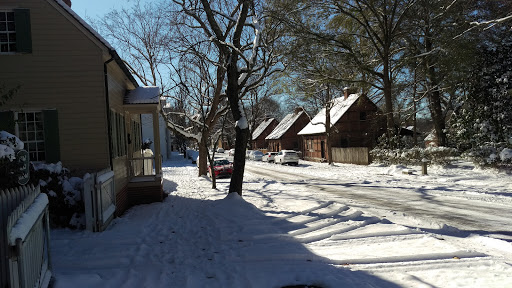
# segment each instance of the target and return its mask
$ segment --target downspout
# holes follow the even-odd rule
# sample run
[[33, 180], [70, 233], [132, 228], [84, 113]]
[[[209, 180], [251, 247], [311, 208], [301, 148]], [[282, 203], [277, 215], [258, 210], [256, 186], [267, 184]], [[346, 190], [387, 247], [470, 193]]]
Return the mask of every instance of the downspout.
[[[113, 163], [112, 140], [112, 136], [110, 132], [111, 122], [110, 112], [109, 95], [108, 74], [108, 70], [107, 66], [110, 62], [114, 60], [114, 57], [110, 56], [112, 57], [104, 63], [104, 81], [106, 105], [107, 123], [107, 127], [108, 141], [109, 145], [108, 145], [110, 169], [113, 170]], [[111, 51], [109, 50], [110, 54], [112, 55]]]

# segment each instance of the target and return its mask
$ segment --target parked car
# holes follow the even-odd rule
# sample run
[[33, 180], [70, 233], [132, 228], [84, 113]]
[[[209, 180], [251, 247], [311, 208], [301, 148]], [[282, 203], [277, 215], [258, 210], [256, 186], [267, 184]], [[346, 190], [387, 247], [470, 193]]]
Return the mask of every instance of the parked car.
[[234, 156], [235, 152], [235, 149], [230, 149], [228, 153], [229, 156]]
[[219, 153], [223, 153], [226, 151], [222, 148], [218, 148], [216, 152]]
[[[215, 177], [218, 178], [225, 176], [230, 178], [233, 173], [233, 164], [226, 159], [218, 159], [220, 160], [215, 160], [214, 163], [213, 172], [215, 173]], [[210, 164], [208, 167], [208, 171], [210, 176], [213, 175], [212, 170]]]
[[264, 162], [270, 162], [268, 163], [274, 162], [274, 160], [275, 156], [279, 153], [277, 152], [268, 152], [263, 155], [262, 160]]
[[246, 158], [249, 159], [250, 154], [255, 150], [246, 150]]
[[261, 151], [257, 150], [253, 151], [252, 152], [249, 156], [249, 158], [250, 160], [261, 161], [263, 156], [263, 153]]
[[274, 161], [277, 164], [282, 164], [280, 165], [287, 164], [298, 165], [299, 159], [298, 155], [297, 155], [296, 151], [290, 150], [282, 150], [275, 156]]

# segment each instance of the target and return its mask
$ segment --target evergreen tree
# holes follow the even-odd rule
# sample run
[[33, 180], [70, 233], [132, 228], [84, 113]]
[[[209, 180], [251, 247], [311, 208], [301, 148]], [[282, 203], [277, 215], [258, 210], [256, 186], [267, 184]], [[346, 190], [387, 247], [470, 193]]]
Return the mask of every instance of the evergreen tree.
[[476, 64], [470, 77], [468, 94], [459, 96], [459, 104], [452, 119], [451, 135], [456, 144], [461, 151], [470, 151], [477, 155], [482, 155], [482, 151], [486, 150], [497, 155], [495, 148], [512, 147], [512, 72], [510, 68], [512, 64], [512, 35], [508, 35], [499, 45], [494, 45], [488, 42], [480, 47], [478, 59], [481, 59]]

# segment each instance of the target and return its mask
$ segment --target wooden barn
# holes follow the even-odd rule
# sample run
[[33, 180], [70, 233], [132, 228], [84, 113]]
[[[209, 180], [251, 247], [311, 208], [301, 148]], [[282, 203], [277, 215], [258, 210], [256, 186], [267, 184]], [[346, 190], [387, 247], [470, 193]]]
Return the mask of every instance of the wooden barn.
[[[331, 141], [332, 147], [340, 147], [344, 148], [353, 147], [366, 147], [371, 149], [375, 146], [377, 138], [385, 132], [385, 122], [379, 115], [379, 109], [367, 96], [358, 94], [350, 94], [347, 88], [343, 96], [335, 99], [330, 111], [330, 115], [332, 131]], [[302, 136], [303, 146], [304, 147], [303, 154], [304, 159], [314, 161], [323, 161], [328, 157], [327, 144], [327, 139], [325, 126], [326, 118], [326, 109], [324, 108], [298, 134]]]
[[297, 133], [303, 129], [309, 122], [309, 117], [306, 113], [302, 108], [297, 108], [294, 112], [287, 115], [285, 117], [265, 139], [268, 141], [268, 149], [273, 152], [277, 152], [281, 150], [291, 150], [302, 151], [303, 149], [301, 138]]

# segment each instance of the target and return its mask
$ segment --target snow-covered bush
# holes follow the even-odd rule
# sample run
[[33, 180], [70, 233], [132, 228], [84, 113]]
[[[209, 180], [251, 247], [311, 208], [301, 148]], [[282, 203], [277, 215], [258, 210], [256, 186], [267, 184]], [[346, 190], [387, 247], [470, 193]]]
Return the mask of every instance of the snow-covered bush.
[[0, 187], [5, 188], [10, 188], [18, 186], [18, 176], [22, 174], [21, 168], [21, 164], [16, 159], [16, 150], [24, 149], [24, 143], [20, 139], [13, 135], [5, 131], [0, 131]]
[[50, 219], [52, 227], [62, 227], [74, 229], [85, 229], [85, 211], [82, 197], [83, 189], [83, 179], [78, 177], [72, 177], [67, 169], [63, 168], [61, 162], [54, 164], [42, 164], [40, 163], [31, 165], [31, 182], [35, 185], [40, 184], [41, 192], [48, 194]]
[[153, 141], [150, 139], [145, 139], [142, 144], [142, 150], [150, 149], [151, 145], [152, 143], [153, 145]]
[[[469, 92], [461, 94], [458, 98], [458, 104], [450, 120], [449, 139], [462, 152], [479, 165], [490, 166], [501, 166], [510, 164], [510, 158], [507, 157], [508, 153], [506, 149], [512, 149], [512, 69], [512, 35], [503, 39], [500, 45], [496, 46], [484, 41], [479, 49], [480, 56], [468, 80]], [[505, 151], [503, 155], [500, 154]]]
[[458, 155], [458, 149], [446, 147], [437, 147], [419, 148], [406, 149], [373, 149], [370, 153], [373, 162], [386, 164], [387, 165], [395, 164], [416, 165], [421, 165], [423, 158], [434, 164], [445, 165], [451, 163]]
[[468, 151], [463, 155], [470, 159], [476, 164], [480, 166], [488, 166], [500, 168], [512, 166], [512, 149], [508, 148], [509, 145], [506, 143], [486, 143], [486, 144], [473, 148]]

